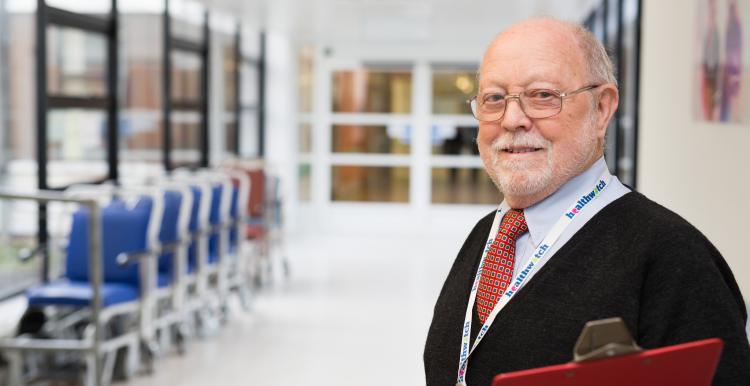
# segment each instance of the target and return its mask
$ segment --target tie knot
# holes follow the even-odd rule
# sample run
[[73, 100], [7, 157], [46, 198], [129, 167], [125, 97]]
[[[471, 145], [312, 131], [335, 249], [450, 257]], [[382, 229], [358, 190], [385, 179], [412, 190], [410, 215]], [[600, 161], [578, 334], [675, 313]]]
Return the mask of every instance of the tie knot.
[[507, 212], [502, 221], [500, 228], [500, 232], [504, 233], [509, 237], [515, 240], [522, 234], [528, 231], [528, 226], [525, 220], [524, 214], [522, 210], [512, 209]]

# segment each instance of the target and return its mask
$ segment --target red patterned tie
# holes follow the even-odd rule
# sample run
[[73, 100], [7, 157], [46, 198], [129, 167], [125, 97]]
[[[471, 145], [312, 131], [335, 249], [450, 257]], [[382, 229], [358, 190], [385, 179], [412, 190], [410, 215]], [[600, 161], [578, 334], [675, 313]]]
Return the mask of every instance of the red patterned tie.
[[517, 238], [528, 230], [523, 211], [512, 209], [506, 213], [501, 223], [497, 235], [486, 256], [476, 299], [476, 307], [480, 322], [483, 324], [512, 280], [515, 257], [515, 248]]

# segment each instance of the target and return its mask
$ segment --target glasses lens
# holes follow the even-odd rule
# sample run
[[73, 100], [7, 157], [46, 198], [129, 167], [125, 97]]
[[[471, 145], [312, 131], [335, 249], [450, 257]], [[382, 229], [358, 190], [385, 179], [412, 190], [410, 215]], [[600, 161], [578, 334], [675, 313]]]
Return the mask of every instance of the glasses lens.
[[487, 94], [485, 95], [480, 95], [471, 100], [471, 104], [472, 112], [478, 120], [490, 122], [495, 121], [501, 118], [504, 112], [506, 103], [504, 95], [498, 94]]
[[479, 116], [480, 116], [478, 110], [478, 105], [476, 97], [474, 97], [467, 102], [469, 102], [469, 106], [472, 114], [476, 119], [480, 119]]
[[544, 118], [552, 116], [560, 112], [561, 111], [562, 101], [560, 94], [553, 90], [543, 89], [535, 89], [531, 90], [528, 90], [521, 94], [521, 100], [525, 113], [531, 118]]

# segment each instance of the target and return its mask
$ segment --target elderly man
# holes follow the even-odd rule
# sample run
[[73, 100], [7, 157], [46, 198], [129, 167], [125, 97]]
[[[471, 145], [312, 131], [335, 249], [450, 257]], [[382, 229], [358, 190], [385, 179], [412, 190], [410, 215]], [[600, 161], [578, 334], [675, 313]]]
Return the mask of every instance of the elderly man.
[[750, 350], [744, 328], [747, 316], [742, 296], [727, 263], [705, 237], [682, 218], [627, 187], [610, 175], [602, 155], [606, 129], [618, 104], [618, 91], [609, 58], [600, 43], [582, 27], [551, 19], [535, 19], [518, 24], [500, 34], [490, 45], [481, 64], [479, 93], [470, 106], [480, 123], [478, 145], [486, 170], [505, 197], [498, 210], [479, 220], [460, 250], [437, 301], [424, 352], [427, 385], [489, 385], [495, 374], [568, 362], [578, 335], [586, 321], [621, 316], [642, 348], [653, 348], [713, 337], [723, 338], [725, 345], [713, 385], [750, 385]]

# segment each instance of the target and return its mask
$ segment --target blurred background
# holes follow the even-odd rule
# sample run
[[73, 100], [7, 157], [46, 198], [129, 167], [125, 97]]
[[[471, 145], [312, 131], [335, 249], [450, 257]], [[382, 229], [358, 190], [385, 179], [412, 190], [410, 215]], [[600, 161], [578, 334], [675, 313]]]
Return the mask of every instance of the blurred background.
[[[483, 0], [450, 1], [444, 0], [0, 0], [0, 187], [19, 190], [65, 188], [75, 184], [140, 181], [181, 168], [215, 167], [235, 158], [259, 163], [278, 184], [274, 192], [277, 237], [269, 251], [271, 277], [255, 289], [250, 312], [233, 305], [230, 320], [210, 337], [191, 341], [185, 353], [162, 352], [151, 372], [114, 383], [134, 385], [225, 385], [424, 384], [421, 355], [435, 300], [458, 249], [474, 223], [503, 199], [483, 170], [475, 143], [477, 124], [464, 102], [477, 92], [476, 71], [486, 45], [507, 26], [532, 16], [552, 16], [586, 25], [605, 44], [615, 64], [621, 92], [620, 107], [608, 130], [606, 158], [610, 168], [623, 182], [688, 219], [714, 243], [729, 263], [747, 301], [750, 296], [750, 256], [746, 248], [750, 154], [744, 147], [750, 140], [750, 3], [746, 0], [531, 0], [511, 2]], [[13, 336], [26, 306], [25, 290], [61, 274], [64, 256], [18, 260], [18, 252], [36, 245], [41, 234], [57, 229], [55, 224], [42, 225], [36, 204], [0, 203], [0, 337]]]

